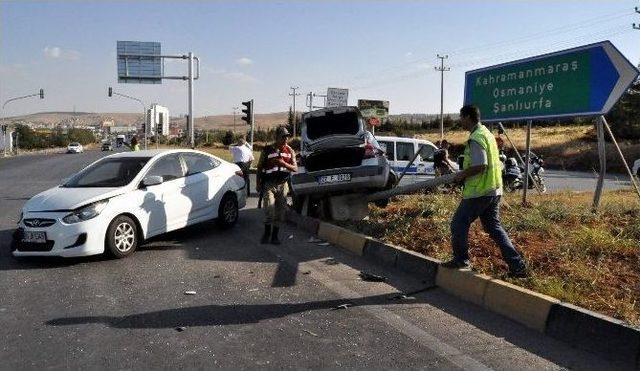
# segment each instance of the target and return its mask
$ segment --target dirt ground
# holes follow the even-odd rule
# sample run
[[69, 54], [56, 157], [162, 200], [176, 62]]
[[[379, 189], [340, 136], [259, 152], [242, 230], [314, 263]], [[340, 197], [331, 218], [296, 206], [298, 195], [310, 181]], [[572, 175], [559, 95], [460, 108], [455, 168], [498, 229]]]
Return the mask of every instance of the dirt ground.
[[[599, 214], [590, 212], [593, 193], [566, 193], [531, 196], [529, 207], [521, 207], [521, 195], [511, 194], [506, 196], [501, 209], [503, 223], [517, 248], [524, 254], [531, 276], [526, 279], [506, 279], [507, 268], [500, 256], [500, 252], [477, 221], [470, 230], [470, 253], [474, 268], [478, 271], [595, 311], [626, 321], [635, 326], [640, 326], [640, 201], [635, 193], [628, 191], [605, 192]], [[428, 194], [399, 197], [383, 210], [372, 205], [369, 219], [356, 223], [346, 223], [345, 226], [393, 244], [444, 260], [451, 257], [449, 222], [461, 196], [453, 194]]]

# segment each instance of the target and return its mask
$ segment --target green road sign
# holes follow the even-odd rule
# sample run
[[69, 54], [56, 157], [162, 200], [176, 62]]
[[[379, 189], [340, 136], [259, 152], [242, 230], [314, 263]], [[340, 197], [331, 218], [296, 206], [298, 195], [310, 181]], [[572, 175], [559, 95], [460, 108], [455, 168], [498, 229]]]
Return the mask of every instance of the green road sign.
[[479, 107], [484, 122], [550, 118], [568, 116], [604, 114], [609, 111], [638, 75], [638, 70], [608, 41], [503, 64], [467, 72], [465, 80], [465, 104], [474, 104]]

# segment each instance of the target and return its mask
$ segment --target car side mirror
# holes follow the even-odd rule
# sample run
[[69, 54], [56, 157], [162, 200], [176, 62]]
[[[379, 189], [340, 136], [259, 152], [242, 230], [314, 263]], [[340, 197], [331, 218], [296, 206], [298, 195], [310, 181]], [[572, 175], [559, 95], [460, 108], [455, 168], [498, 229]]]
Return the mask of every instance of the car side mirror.
[[143, 179], [143, 180], [141, 184], [143, 187], [147, 187], [162, 184], [163, 182], [163, 177], [161, 176], [148, 176]]

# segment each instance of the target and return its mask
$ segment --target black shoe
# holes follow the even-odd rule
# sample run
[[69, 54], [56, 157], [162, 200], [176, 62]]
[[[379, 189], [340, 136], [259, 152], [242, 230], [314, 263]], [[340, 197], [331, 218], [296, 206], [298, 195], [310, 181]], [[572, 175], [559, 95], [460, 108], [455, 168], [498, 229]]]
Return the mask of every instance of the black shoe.
[[275, 227], [274, 225], [271, 236], [271, 244], [276, 245], [280, 245], [281, 243], [278, 236], [279, 232], [279, 227]]
[[262, 237], [260, 243], [262, 244], [268, 244], [271, 236], [271, 225], [267, 224], [265, 224], [265, 228], [264, 233]]
[[511, 270], [509, 271], [507, 276], [511, 278], [520, 278], [520, 279], [529, 277], [528, 276], [528, 273], [526, 267], [522, 267], [522, 268], [515, 270]]
[[463, 261], [452, 259], [452, 260], [440, 264], [441, 266], [445, 268], [456, 269], [471, 269], [471, 266], [468, 261]]

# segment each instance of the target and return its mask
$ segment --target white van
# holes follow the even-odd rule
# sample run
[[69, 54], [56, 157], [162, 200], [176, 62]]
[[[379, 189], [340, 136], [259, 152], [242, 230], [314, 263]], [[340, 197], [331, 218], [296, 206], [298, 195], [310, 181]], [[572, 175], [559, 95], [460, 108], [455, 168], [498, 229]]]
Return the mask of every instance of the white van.
[[397, 174], [401, 173], [413, 158], [417, 151], [420, 151], [418, 156], [414, 162], [407, 171], [406, 174], [419, 175], [428, 175], [435, 176], [434, 161], [434, 153], [438, 148], [428, 140], [401, 137], [381, 136], [375, 136], [378, 142], [385, 152], [390, 163], [393, 169]]

